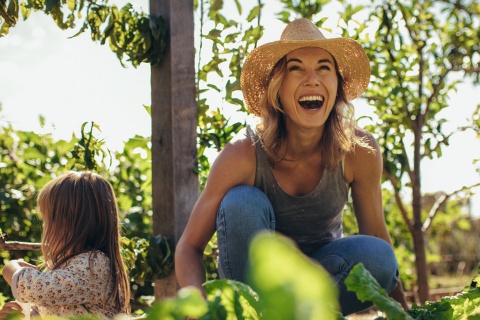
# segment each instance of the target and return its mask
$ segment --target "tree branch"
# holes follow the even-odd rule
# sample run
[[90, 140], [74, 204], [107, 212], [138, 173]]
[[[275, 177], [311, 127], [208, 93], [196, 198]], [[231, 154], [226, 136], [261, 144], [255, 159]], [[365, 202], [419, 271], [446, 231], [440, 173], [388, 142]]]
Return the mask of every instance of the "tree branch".
[[461, 192], [466, 190], [470, 190], [473, 188], [480, 186], [480, 183], [479, 183], [469, 186], [465, 186], [448, 194], [444, 194], [440, 197], [436, 201], [430, 210], [428, 216], [423, 225], [422, 229], [425, 233], [429, 232], [433, 224], [433, 220], [438, 213], [440, 212], [440, 208], [453, 196]]
[[433, 219], [434, 219], [438, 212], [440, 212], [440, 209], [450, 198], [452, 194], [442, 194], [435, 202], [428, 214], [428, 216], [425, 220], [422, 227], [423, 232], [426, 233], [429, 231], [433, 223]]
[[465, 68], [461, 66], [453, 66], [451, 69], [451, 71], [456, 71], [454, 72], [463, 71], [466, 73], [480, 73], [480, 67], [475, 67]]
[[397, 205], [406, 224], [411, 234], [413, 234], [413, 225], [411, 221], [408, 217], [408, 215], [407, 211], [399, 194], [398, 189], [396, 186], [398, 181], [397, 181], [396, 177], [393, 176], [384, 169], [383, 171], [385, 175], [392, 185], [394, 190], [394, 195]]
[[429, 110], [430, 110], [430, 106], [433, 100], [438, 93], [441, 85], [448, 74], [452, 69], [446, 69], [444, 73], [444, 74], [441, 75], [438, 81], [434, 86], [433, 91], [429, 97], [428, 97], [425, 111], [423, 116], [424, 120], [428, 114]]
[[408, 158], [408, 154], [405, 148], [405, 144], [402, 138], [401, 141], [401, 146], [402, 152], [405, 156], [405, 162], [408, 175], [409, 175], [410, 181], [413, 181], [413, 172], [411, 169], [411, 167], [410, 162]]
[[398, 7], [399, 7], [402, 14], [403, 20], [405, 22], [405, 26], [413, 42], [415, 43], [418, 41], [412, 28], [409, 26], [407, 17], [404, 7], [397, 1], [396, 3]]
[[7, 250], [5, 251], [22, 250], [40, 250], [41, 248], [41, 244], [39, 243], [22, 242], [14, 241], [4, 241], [0, 236], [0, 249]]
[[419, 56], [419, 65], [418, 82], [419, 82], [418, 86], [418, 90], [420, 105], [418, 110], [418, 114], [417, 116], [418, 118], [416, 122], [418, 124], [418, 128], [415, 128], [418, 130], [418, 134], [421, 135], [423, 124], [425, 123], [426, 117], [426, 112], [422, 112], [421, 103], [422, 105], [423, 90], [424, 82], [423, 84], [424, 65], [425, 63], [423, 59], [422, 50], [420, 47], [417, 52]]

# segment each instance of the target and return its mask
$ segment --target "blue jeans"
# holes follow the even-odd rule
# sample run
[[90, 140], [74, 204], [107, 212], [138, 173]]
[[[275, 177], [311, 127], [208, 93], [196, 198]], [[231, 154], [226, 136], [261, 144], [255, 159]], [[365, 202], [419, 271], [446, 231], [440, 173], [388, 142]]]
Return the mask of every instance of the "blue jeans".
[[[248, 261], [248, 246], [252, 237], [260, 230], [275, 230], [275, 215], [272, 207], [266, 195], [258, 189], [250, 186], [238, 186], [233, 188], [226, 194], [219, 207], [217, 218], [217, 234], [219, 250], [219, 257], [218, 261], [220, 277], [244, 282]], [[361, 262], [385, 290], [389, 292], [397, 286], [398, 276], [398, 265], [392, 247], [385, 241], [376, 237], [361, 235], [355, 235], [336, 240], [324, 245], [307, 255], [322, 265], [331, 275], [339, 290], [339, 301], [342, 313], [346, 315], [363, 310], [371, 306], [370, 302], [363, 303], [358, 300], [355, 293], [347, 291], [344, 281], [350, 271], [356, 264]]]

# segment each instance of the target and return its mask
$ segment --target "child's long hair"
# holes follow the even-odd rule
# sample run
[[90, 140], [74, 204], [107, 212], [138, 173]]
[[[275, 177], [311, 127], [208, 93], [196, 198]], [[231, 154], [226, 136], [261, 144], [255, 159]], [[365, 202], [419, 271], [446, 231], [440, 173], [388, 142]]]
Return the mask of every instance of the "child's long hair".
[[60, 176], [47, 183], [38, 194], [38, 207], [44, 219], [44, 227], [42, 235], [42, 251], [46, 266], [53, 270], [57, 269], [68, 260], [74, 256], [84, 252], [102, 252], [109, 258], [114, 291], [107, 301], [113, 303], [119, 312], [129, 313], [129, 302], [130, 298], [129, 281], [120, 250], [120, 234], [117, 202], [112, 185], [99, 175], [91, 172], [71, 172]]

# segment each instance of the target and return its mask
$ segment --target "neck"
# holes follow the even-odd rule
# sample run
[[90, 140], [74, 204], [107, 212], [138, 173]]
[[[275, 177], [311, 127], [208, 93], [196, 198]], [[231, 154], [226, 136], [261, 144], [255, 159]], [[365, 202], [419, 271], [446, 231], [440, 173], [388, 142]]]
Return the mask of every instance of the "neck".
[[300, 130], [296, 129], [292, 130], [289, 128], [287, 137], [286, 142], [282, 145], [280, 154], [284, 154], [286, 159], [297, 160], [307, 157], [311, 156], [313, 154], [318, 154], [320, 150], [320, 142], [323, 136], [323, 127], [320, 129], [317, 128], [313, 129], [302, 129]]

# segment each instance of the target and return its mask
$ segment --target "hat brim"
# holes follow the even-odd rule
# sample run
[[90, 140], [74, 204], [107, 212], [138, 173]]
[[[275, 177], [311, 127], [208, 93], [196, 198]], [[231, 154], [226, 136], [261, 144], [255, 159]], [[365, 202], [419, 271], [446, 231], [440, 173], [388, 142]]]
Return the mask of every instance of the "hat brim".
[[336, 62], [338, 70], [344, 81], [343, 87], [347, 100], [349, 101], [361, 96], [366, 89], [370, 81], [370, 62], [363, 48], [357, 41], [347, 38], [329, 38], [331, 39], [313, 40], [281, 40], [265, 44], [253, 50], [247, 57], [242, 69], [241, 80], [241, 87], [246, 105], [250, 112], [258, 116], [262, 113], [259, 107], [259, 103], [266, 90], [271, 72], [278, 61], [287, 54], [297, 49], [307, 47], [315, 47], [323, 49], [329, 52], [334, 58]]

